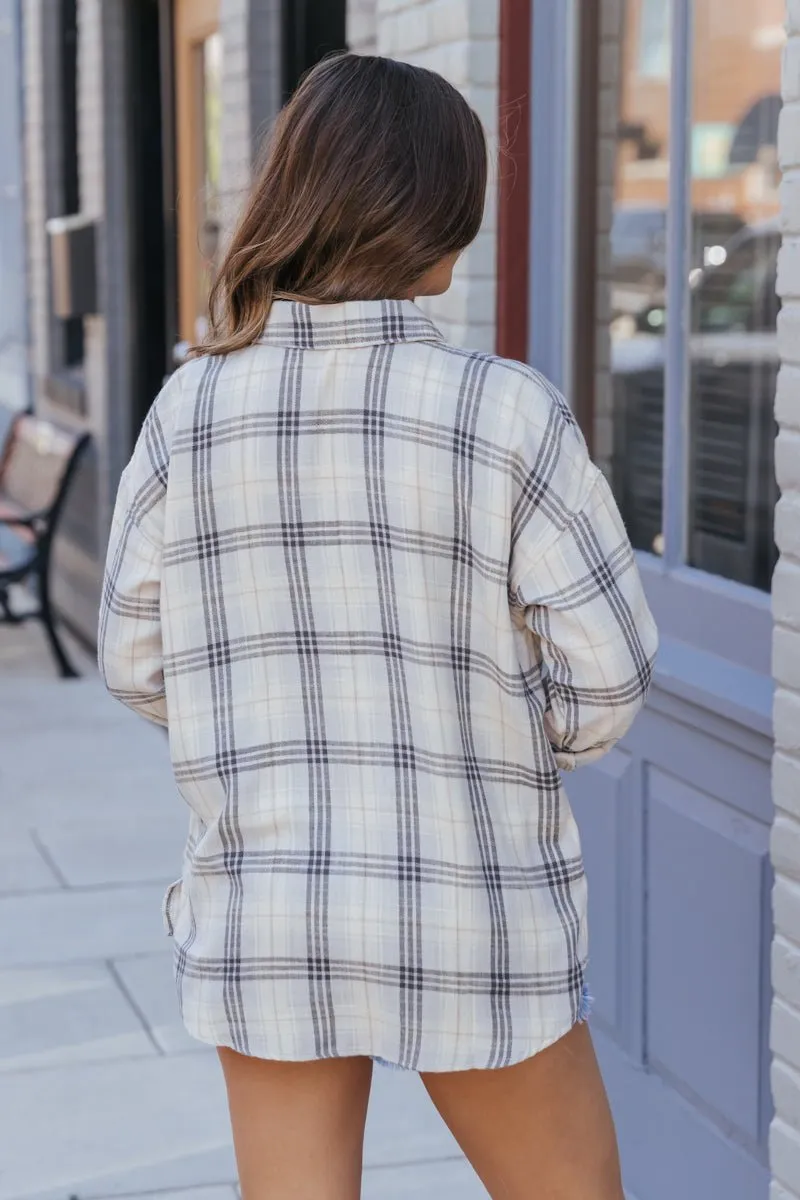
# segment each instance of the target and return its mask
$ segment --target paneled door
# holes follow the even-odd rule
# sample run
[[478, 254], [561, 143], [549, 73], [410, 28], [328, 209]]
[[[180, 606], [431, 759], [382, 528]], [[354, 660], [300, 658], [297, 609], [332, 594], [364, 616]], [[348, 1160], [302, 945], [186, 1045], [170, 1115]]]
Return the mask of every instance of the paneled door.
[[766, 1200], [769, 1190], [769, 1018], [771, 762], [770, 581], [774, 560], [774, 402], [778, 362], [776, 274], [780, 241], [778, 139], [784, 0], [628, 0], [617, 12], [616, 95], [606, 119], [615, 157], [604, 162], [608, 222], [601, 310], [609, 319], [605, 390], [598, 388], [595, 442], [627, 523], [663, 639], [652, 696], [630, 736], [601, 763], [567, 782], [583, 838], [590, 894], [590, 982], [596, 997], [594, 1035], [619, 1127], [626, 1187], [632, 1200]]
[[203, 338], [206, 329], [209, 294], [217, 264], [220, 227], [221, 92], [222, 40], [219, 28], [219, 0], [177, 0], [175, 9], [176, 130], [178, 191], [178, 288], [179, 332], [182, 340], [190, 343]]

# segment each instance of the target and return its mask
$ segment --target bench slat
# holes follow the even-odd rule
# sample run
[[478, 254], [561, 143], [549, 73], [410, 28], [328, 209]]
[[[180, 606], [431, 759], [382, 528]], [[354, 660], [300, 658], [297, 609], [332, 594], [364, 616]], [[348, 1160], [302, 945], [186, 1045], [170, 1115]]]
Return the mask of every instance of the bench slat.
[[60, 484], [79, 437], [48, 422], [26, 415], [15, 420], [0, 466], [0, 500], [24, 513], [47, 512], [55, 502]]

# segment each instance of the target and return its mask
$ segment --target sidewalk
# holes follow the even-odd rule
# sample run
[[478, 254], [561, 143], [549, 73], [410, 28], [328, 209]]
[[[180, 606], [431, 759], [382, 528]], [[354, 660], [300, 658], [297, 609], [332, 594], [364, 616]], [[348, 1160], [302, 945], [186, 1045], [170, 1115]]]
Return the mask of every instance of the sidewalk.
[[[0, 629], [0, 1103], [0, 1200], [91, 1200], [123, 1196], [154, 1200], [235, 1200], [234, 1165], [223, 1089], [215, 1053], [190, 1040], [180, 1025], [172, 981], [170, 945], [162, 930], [160, 907], [163, 890], [178, 872], [184, 835], [184, 809], [171, 781], [165, 737], [106, 697], [91, 661], [80, 655], [83, 680], [65, 683], [55, 677], [39, 628]], [[484, 1194], [414, 1076], [377, 1069], [368, 1126], [363, 1197], [367, 1200], [479, 1200]]]

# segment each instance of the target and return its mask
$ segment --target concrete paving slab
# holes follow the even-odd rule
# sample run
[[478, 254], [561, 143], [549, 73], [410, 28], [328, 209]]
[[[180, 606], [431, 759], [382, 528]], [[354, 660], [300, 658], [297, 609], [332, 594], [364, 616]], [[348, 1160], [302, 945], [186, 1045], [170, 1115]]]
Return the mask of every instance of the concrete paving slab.
[[160, 815], [157, 828], [142, 819], [138, 811], [110, 812], [88, 819], [51, 823], [37, 830], [39, 841], [62, 878], [72, 887], [96, 886], [106, 884], [160, 882], [165, 886], [180, 874], [187, 830], [187, 819], [177, 804], [170, 804]]
[[[19, 675], [27, 679], [35, 678], [45, 682], [58, 679], [56, 666], [49, 649], [43, 627], [37, 621], [20, 626], [0, 625], [0, 662], [3, 676]], [[76, 669], [83, 675], [96, 674], [96, 659], [62, 627], [61, 631], [66, 649]], [[19, 612], [30, 610], [32, 605], [18, 589], [13, 598], [13, 607]]]
[[470, 1166], [463, 1158], [449, 1160], [399, 1166], [392, 1164], [365, 1170], [363, 1178], [362, 1200], [408, 1200], [412, 1197], [416, 1200], [487, 1200], [488, 1194]]
[[160, 912], [164, 889], [161, 885], [144, 885], [81, 891], [62, 891], [0, 898], [0, 963], [8, 967], [46, 965], [134, 955], [163, 949], [166, 941]]
[[154, 1039], [165, 1054], [176, 1054], [200, 1051], [205, 1047], [187, 1033], [180, 1017], [174, 978], [172, 951], [166, 951], [162, 953], [115, 961], [114, 967], [126, 991], [144, 1018]]
[[78, 966], [9, 970], [0, 971], [0, 1072], [18, 1071], [67, 1063], [154, 1055], [158, 1051], [139, 1018], [117, 987], [109, 971], [101, 964], [86, 964]]
[[368, 1119], [364, 1158], [365, 1168], [386, 1164], [406, 1164], [418, 1161], [433, 1161], [457, 1158], [461, 1155], [458, 1146], [428, 1097], [418, 1075], [376, 1067]]
[[237, 1200], [238, 1193], [235, 1187], [209, 1187], [193, 1188], [186, 1190], [152, 1193], [140, 1193], [136, 1196], [130, 1197], [130, 1200]]
[[52, 889], [61, 885], [57, 874], [48, 863], [38, 847], [31, 832], [27, 830], [5, 826], [0, 844], [0, 894], [9, 894]]
[[[82, 662], [88, 677], [75, 684], [57, 680], [36, 629], [0, 639], [0, 813], [5, 853], [0, 848], [0, 892], [6, 882], [12, 892], [0, 901], [0, 1031], [0, 1165], [0, 1200], [65, 1200], [72, 1192], [85, 1200], [234, 1200], [235, 1170], [223, 1082], [215, 1053], [190, 1039], [181, 1026], [172, 978], [171, 945], [163, 932], [160, 913], [165, 881], [178, 874], [187, 816], [172, 779], [166, 737], [108, 698], [89, 660]], [[416, 1077], [377, 1069], [366, 1135], [364, 1200], [419, 1197], [423, 1200], [475, 1200], [483, 1194]]]
[[0, 1081], [0, 1200], [24, 1200], [34, 1196], [78, 1194], [82, 1199], [234, 1182], [235, 1174], [223, 1081], [214, 1053], [169, 1058], [158, 1057], [21, 1073]]

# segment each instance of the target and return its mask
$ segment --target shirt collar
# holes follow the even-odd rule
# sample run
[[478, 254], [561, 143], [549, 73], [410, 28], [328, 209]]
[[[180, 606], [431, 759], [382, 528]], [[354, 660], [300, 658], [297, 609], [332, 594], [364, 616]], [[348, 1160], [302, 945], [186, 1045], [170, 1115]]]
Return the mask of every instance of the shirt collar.
[[368, 346], [386, 343], [427, 342], [443, 342], [443, 336], [431, 320], [410, 300], [356, 300], [333, 304], [314, 305], [291, 300], [274, 300], [260, 340], [267, 345], [306, 349], [325, 349], [349, 346]]

